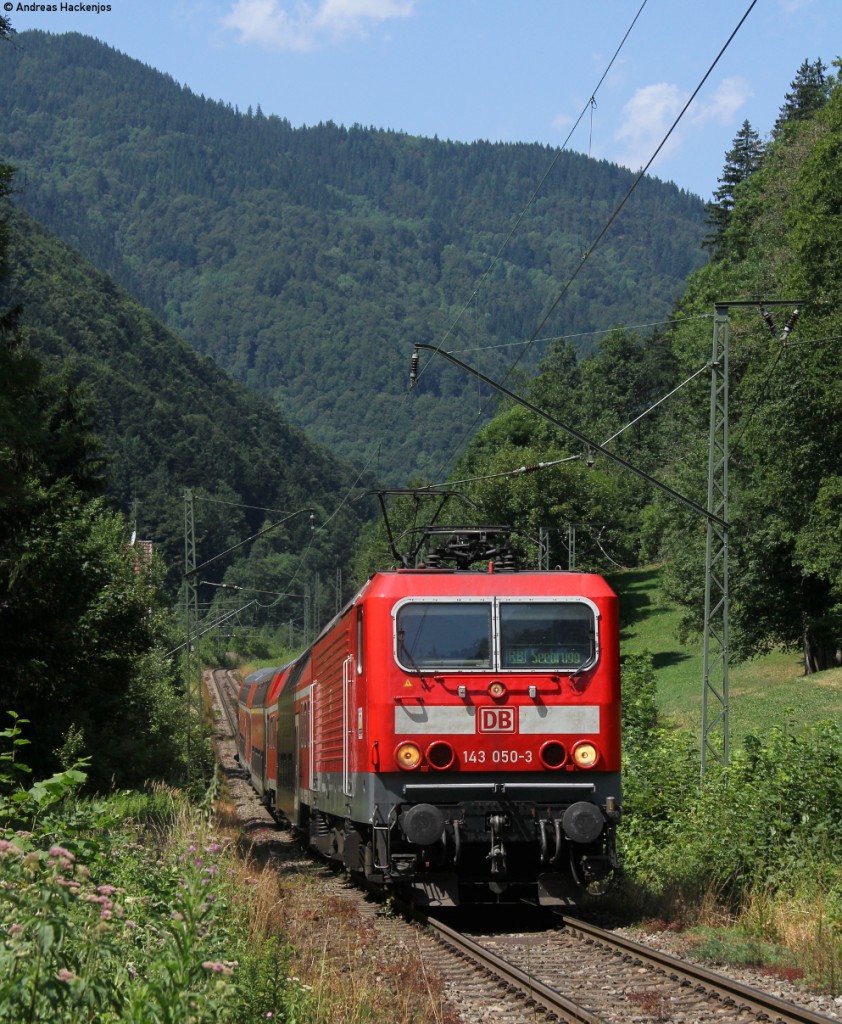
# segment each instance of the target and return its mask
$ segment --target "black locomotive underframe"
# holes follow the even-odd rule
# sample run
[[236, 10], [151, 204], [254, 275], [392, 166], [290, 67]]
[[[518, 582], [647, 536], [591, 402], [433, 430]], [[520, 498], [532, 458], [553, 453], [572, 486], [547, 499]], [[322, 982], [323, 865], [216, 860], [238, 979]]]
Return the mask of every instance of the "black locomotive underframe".
[[583, 891], [611, 874], [618, 866], [615, 843], [616, 822], [606, 818], [601, 834], [589, 843], [574, 842], [563, 832], [562, 819], [570, 803], [547, 804], [498, 798], [429, 805], [441, 814], [444, 823], [438, 839], [422, 844], [411, 842], [401, 829], [401, 816], [419, 804], [405, 803], [376, 806], [371, 824], [365, 824], [311, 809], [307, 816], [309, 843], [325, 856], [378, 887], [407, 892], [415, 903], [431, 905], [455, 905], [467, 903], [507, 903], [525, 900], [546, 904], [573, 904]]

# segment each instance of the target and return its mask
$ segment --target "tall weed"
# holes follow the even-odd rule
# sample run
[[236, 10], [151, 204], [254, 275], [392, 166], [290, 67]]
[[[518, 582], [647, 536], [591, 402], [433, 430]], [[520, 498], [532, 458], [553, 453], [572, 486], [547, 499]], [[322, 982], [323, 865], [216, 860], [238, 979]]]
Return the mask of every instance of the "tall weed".
[[796, 948], [808, 974], [821, 978], [827, 987], [839, 989], [842, 958], [842, 730], [837, 723], [824, 723], [798, 733], [784, 724], [761, 738], [749, 736], [727, 766], [710, 765], [703, 779], [699, 776], [697, 748], [686, 733], [664, 728], [648, 710], [654, 701], [653, 679], [645, 658], [637, 658], [624, 665], [624, 756], [624, 824], [620, 832], [625, 869], [641, 911], [688, 922], [710, 916], [712, 906], [760, 940]]

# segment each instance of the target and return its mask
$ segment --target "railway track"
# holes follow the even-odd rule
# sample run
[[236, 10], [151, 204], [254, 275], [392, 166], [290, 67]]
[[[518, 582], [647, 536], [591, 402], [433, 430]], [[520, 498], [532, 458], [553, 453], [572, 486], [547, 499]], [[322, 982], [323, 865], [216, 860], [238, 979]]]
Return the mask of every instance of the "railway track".
[[205, 675], [206, 683], [212, 691], [215, 698], [214, 705], [224, 713], [227, 724], [229, 735], [232, 740], [236, 741], [237, 731], [237, 714], [236, 710], [237, 688], [233, 673], [227, 670], [213, 670]]
[[[840, 1018], [819, 1013], [574, 918], [563, 916], [545, 928], [546, 918], [522, 919], [526, 927], [461, 931], [430, 915], [383, 915], [383, 907], [362, 891], [334, 876], [324, 881], [355, 906], [359, 915], [374, 923], [383, 947], [403, 945], [420, 947], [425, 965], [442, 977], [448, 1003], [463, 1024], [524, 1024], [529, 1021], [565, 1021], [592, 1024], [646, 1024], [663, 1020], [692, 1024], [749, 1024], [756, 1020], [788, 1024], [839, 1024]], [[218, 723], [231, 742], [236, 738], [236, 685], [229, 674], [219, 670], [205, 675], [214, 706], [222, 710]], [[290, 834], [274, 827], [264, 809], [265, 819], [257, 830], [278, 837]], [[467, 914], [459, 916], [461, 929], [469, 918]], [[260, 799], [251, 791], [256, 805]]]
[[[784, 1024], [829, 1024], [840, 1019], [823, 1015], [702, 967], [666, 954], [574, 918], [561, 917], [561, 927], [526, 932], [482, 934], [462, 934], [440, 921], [429, 917], [425, 923], [439, 939], [518, 1000], [531, 1017], [592, 1024], [639, 1024], [643, 1021], [681, 1021], [690, 1024], [741, 1024], [759, 1020]], [[509, 1019], [497, 1013], [487, 1020]]]

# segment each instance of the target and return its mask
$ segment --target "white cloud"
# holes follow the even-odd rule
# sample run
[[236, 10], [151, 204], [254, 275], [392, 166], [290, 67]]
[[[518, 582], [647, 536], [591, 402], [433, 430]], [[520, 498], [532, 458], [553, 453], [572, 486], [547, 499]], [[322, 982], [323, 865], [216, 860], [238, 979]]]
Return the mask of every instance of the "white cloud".
[[[615, 140], [621, 144], [621, 151], [613, 159], [635, 171], [645, 166], [685, 105], [690, 95], [674, 84], [663, 82], [638, 89], [622, 110], [622, 125], [615, 134]], [[711, 122], [727, 125], [733, 122], [737, 113], [751, 95], [749, 85], [743, 78], [733, 77], [722, 81], [710, 99], [701, 100], [697, 97], [658, 155], [658, 161], [678, 152], [686, 136], [686, 127], [699, 128]]]
[[[645, 165], [686, 102], [686, 96], [676, 85], [668, 83], [658, 83], [638, 89], [622, 110], [622, 125], [615, 134], [615, 140], [622, 144], [622, 150], [613, 158], [619, 163], [636, 171]], [[661, 156], [676, 149], [675, 133], [661, 152]]]
[[551, 124], [553, 129], [560, 131], [566, 130], [568, 128], [575, 122], [572, 116], [565, 114], [558, 114], [552, 118]]
[[779, 0], [779, 6], [785, 15], [795, 14], [807, 7], [812, 5], [813, 0]]
[[349, 35], [362, 32], [369, 24], [412, 15], [415, 0], [300, 0], [237, 0], [230, 12], [221, 19], [222, 26], [237, 31], [240, 43], [255, 43], [269, 49], [306, 51], [316, 49]]
[[753, 93], [745, 79], [738, 77], [734, 77], [723, 80], [710, 100], [704, 101], [696, 100], [689, 112], [693, 124], [700, 125], [715, 121], [726, 126], [733, 122], [736, 114]]

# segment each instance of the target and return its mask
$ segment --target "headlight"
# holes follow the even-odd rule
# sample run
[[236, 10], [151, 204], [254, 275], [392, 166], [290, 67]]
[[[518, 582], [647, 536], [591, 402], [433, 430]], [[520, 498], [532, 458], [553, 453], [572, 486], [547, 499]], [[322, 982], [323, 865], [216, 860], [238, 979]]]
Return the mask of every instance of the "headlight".
[[572, 755], [573, 761], [577, 767], [585, 769], [592, 768], [597, 762], [599, 758], [599, 754], [596, 747], [590, 742], [585, 741], [577, 743], [573, 748]]
[[403, 742], [396, 747], [395, 757], [399, 767], [406, 770], [416, 769], [420, 765], [422, 756], [421, 750], [415, 743], [407, 742]]

